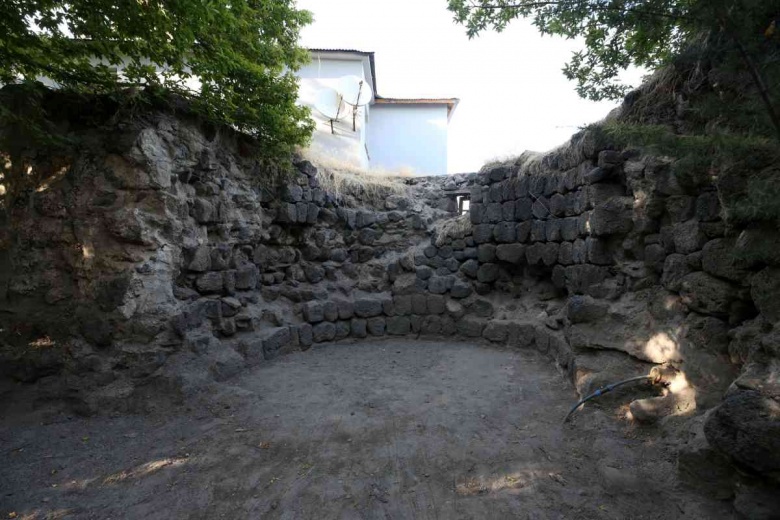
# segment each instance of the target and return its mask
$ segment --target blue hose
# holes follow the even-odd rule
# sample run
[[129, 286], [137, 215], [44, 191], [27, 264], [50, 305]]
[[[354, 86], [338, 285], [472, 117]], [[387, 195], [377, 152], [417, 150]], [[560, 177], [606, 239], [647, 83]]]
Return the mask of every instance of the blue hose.
[[653, 380], [657, 378], [655, 375], [643, 375], [624, 380], [616, 383], [610, 384], [600, 388], [593, 393], [578, 402], [570, 411], [565, 418], [563, 422], [567, 422], [571, 415], [582, 405], [586, 402], [594, 398], [605, 394], [625, 384], [637, 381], [648, 380]]

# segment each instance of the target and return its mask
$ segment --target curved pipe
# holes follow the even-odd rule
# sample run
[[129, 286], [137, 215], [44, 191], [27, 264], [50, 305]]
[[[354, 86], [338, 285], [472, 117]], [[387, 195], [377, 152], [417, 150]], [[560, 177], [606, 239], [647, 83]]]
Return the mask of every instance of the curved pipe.
[[566, 416], [563, 422], [566, 423], [572, 414], [582, 405], [589, 400], [607, 393], [623, 385], [633, 382], [645, 380], [656, 382], [658, 379], [658, 375], [651, 372], [651, 374], [630, 378], [616, 383], [610, 384], [600, 388], [593, 393], [579, 401], [570, 411]]

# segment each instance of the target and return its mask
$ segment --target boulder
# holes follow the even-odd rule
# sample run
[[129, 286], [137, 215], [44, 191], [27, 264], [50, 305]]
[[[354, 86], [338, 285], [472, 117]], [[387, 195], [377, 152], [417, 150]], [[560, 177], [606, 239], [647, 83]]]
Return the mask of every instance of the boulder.
[[531, 199], [527, 197], [521, 197], [516, 200], [515, 205], [515, 219], [518, 221], [527, 221], [531, 219], [533, 215], [532, 209], [533, 203]]
[[223, 286], [223, 277], [221, 272], [209, 272], [199, 276], [196, 280], [195, 286], [198, 291], [203, 294], [218, 293], [222, 292]]
[[255, 265], [249, 264], [241, 267], [235, 270], [235, 288], [242, 291], [254, 289], [258, 283], [260, 274], [258, 269]]
[[385, 318], [381, 317], [375, 317], [367, 319], [367, 325], [366, 327], [369, 334], [373, 336], [381, 336], [385, 335], [386, 329], [386, 322]]
[[453, 284], [450, 290], [450, 297], [458, 299], [466, 298], [472, 294], [473, 290], [471, 284], [466, 281], [462, 280], [456, 280]]
[[573, 294], [586, 294], [589, 288], [593, 285], [602, 282], [606, 277], [608, 272], [607, 268], [586, 264], [581, 265], [576, 265], [565, 267], [565, 284], [568, 291]]
[[753, 276], [751, 283], [751, 296], [757, 308], [768, 322], [773, 323], [780, 321], [780, 268], [774, 267], [768, 267]]
[[545, 226], [545, 237], [546, 241], [551, 242], [559, 242], [561, 239], [561, 233], [562, 219], [554, 219], [546, 221]]
[[678, 292], [681, 287], [682, 281], [685, 277], [693, 272], [693, 270], [686, 259], [685, 255], [679, 254], [672, 254], [665, 257], [661, 282], [664, 287], [671, 291]]
[[191, 259], [188, 266], [188, 270], [195, 272], [205, 272], [211, 270], [210, 248], [206, 245], [199, 245], [192, 253]]
[[[574, 264], [574, 248], [572, 242], [562, 242], [559, 247], [558, 254], [558, 258], [557, 262], [563, 266], [566, 266]], [[559, 269], [558, 272], [562, 274], [564, 272]], [[562, 288], [566, 285], [564, 284], [560, 286]], [[555, 267], [561, 267], [560, 265]]]
[[324, 319], [327, 321], [335, 322], [339, 317], [339, 312], [337, 304], [333, 301], [327, 301], [322, 304]]
[[362, 228], [370, 226], [376, 223], [377, 219], [376, 213], [372, 211], [360, 210], [357, 211], [355, 223], [357, 228]]
[[557, 193], [551, 197], [550, 201], [550, 205], [551, 213], [556, 217], [564, 217], [566, 210], [566, 197], [559, 193]]
[[496, 253], [497, 247], [492, 244], [481, 244], [478, 248], [478, 261], [481, 263], [485, 263], [494, 262], [496, 257]]
[[510, 243], [516, 241], [516, 224], [513, 222], [501, 222], [495, 226], [493, 232], [493, 236], [496, 242], [501, 243]]
[[674, 248], [677, 253], [688, 254], [701, 250], [703, 246], [707, 243], [708, 238], [704, 232], [700, 229], [699, 222], [695, 220], [690, 220], [686, 222], [674, 225], [672, 230], [673, 236]]
[[422, 321], [420, 328], [420, 333], [427, 335], [439, 335], [442, 331], [442, 317], [435, 315], [431, 315], [425, 317]]
[[496, 258], [501, 261], [513, 264], [520, 264], [524, 262], [525, 258], [525, 246], [521, 244], [501, 244], [496, 249]]
[[546, 221], [542, 220], [531, 220], [530, 236], [530, 240], [533, 242], [546, 241]]
[[470, 312], [471, 313], [479, 317], [489, 318], [493, 316], [495, 310], [493, 305], [490, 301], [483, 299], [474, 299], [468, 307]]
[[460, 271], [467, 276], [471, 278], [477, 278], [478, 271], [480, 266], [478, 261], [474, 259], [470, 259], [463, 263], [460, 268]]
[[526, 263], [529, 265], [537, 265], [542, 263], [542, 261], [544, 250], [544, 244], [540, 243], [534, 243], [533, 245], [527, 246], [525, 250], [526, 258]]
[[732, 304], [738, 296], [736, 288], [728, 282], [721, 280], [703, 272], [694, 272], [683, 277], [680, 282], [680, 293], [683, 302], [691, 309], [703, 314], [719, 317], [728, 317]]
[[452, 285], [454, 279], [450, 276], [433, 276], [428, 282], [428, 289], [431, 293], [438, 294], [445, 294], [449, 289]]
[[279, 350], [288, 345], [292, 338], [289, 327], [280, 327], [273, 329], [263, 341], [263, 351], [266, 359], [272, 359], [278, 355]]
[[780, 470], [780, 404], [774, 399], [752, 390], [739, 390], [725, 397], [723, 402], [707, 419], [704, 429], [706, 437], [710, 444], [736, 461], [760, 473], [777, 475]]
[[567, 241], [575, 241], [578, 237], [578, 217], [567, 217], [561, 220], [561, 230], [560, 234], [562, 240]]
[[729, 330], [728, 324], [722, 320], [711, 316], [702, 316], [695, 313], [690, 313], [686, 318], [682, 330], [682, 338], [684, 346], [699, 352], [709, 352], [716, 354], [724, 355], [728, 354], [729, 338], [728, 334]]
[[383, 313], [382, 302], [378, 299], [362, 298], [354, 301], [354, 314], [360, 318], [367, 318], [379, 316]]
[[356, 319], [351, 320], [350, 324], [351, 328], [351, 335], [356, 338], [363, 338], [367, 337], [367, 320], [363, 319]]
[[590, 229], [592, 236], [604, 236], [629, 233], [633, 227], [633, 197], [614, 197], [601, 204], [596, 206], [592, 212], [589, 221]]
[[282, 200], [286, 202], [295, 203], [300, 202], [303, 197], [303, 189], [299, 186], [295, 184], [288, 184], [283, 188], [282, 193]]
[[352, 318], [354, 314], [354, 306], [352, 301], [344, 300], [333, 300], [338, 310], [338, 318], [342, 320], [347, 320]]
[[465, 317], [457, 322], [456, 326], [459, 334], [466, 337], [477, 338], [481, 337], [486, 324], [484, 321], [468, 317]]
[[411, 314], [412, 306], [412, 296], [408, 295], [397, 295], [393, 297], [393, 305], [395, 312], [395, 316], [406, 316]]
[[516, 240], [521, 243], [525, 243], [529, 240], [530, 234], [532, 227], [532, 221], [528, 220], [520, 223], [516, 225]]
[[644, 254], [644, 261], [647, 266], [657, 272], [662, 273], [664, 269], [664, 265], [667, 255], [665, 249], [659, 244], [650, 244], [645, 247]]
[[475, 243], [478, 244], [486, 243], [491, 241], [493, 236], [493, 226], [489, 224], [482, 224], [473, 226], [472, 231], [472, 236]]
[[443, 296], [435, 294], [429, 294], [427, 297], [427, 305], [428, 313], [437, 315], [445, 313], [445, 300]]
[[477, 278], [479, 282], [484, 283], [489, 283], [493, 282], [497, 280], [499, 275], [499, 265], [492, 263], [485, 263], [480, 266], [477, 273]]
[[299, 344], [303, 350], [307, 350], [313, 343], [313, 328], [310, 324], [306, 323], [297, 326], [297, 332]]
[[484, 220], [484, 221], [493, 224], [497, 223], [501, 221], [503, 217], [503, 211], [502, 204], [498, 202], [494, 202], [487, 204]]
[[614, 263], [613, 258], [606, 241], [602, 239], [593, 237], [588, 237], [585, 241], [586, 254], [587, 262], [598, 265], [610, 265]]
[[329, 341], [334, 341], [336, 334], [336, 327], [334, 323], [330, 322], [322, 322], [313, 326], [312, 330], [313, 336], [313, 341], [317, 343]]
[[572, 296], [568, 301], [566, 307], [567, 316], [572, 324], [594, 322], [606, 316], [609, 306], [607, 303], [596, 300], [589, 296]]
[[673, 196], [666, 198], [665, 207], [673, 223], [685, 222], [694, 217], [696, 201], [693, 197], [683, 195]]
[[697, 219], [703, 222], [709, 222], [716, 221], [720, 219], [721, 206], [717, 191], [710, 191], [702, 194], [696, 199], [695, 210], [695, 214]]
[[486, 223], [485, 216], [486, 208], [484, 204], [475, 202], [470, 203], [469, 216], [472, 224], [476, 225], [481, 224], [484, 220]]
[[417, 277], [423, 280], [429, 280], [433, 274], [433, 270], [428, 266], [420, 266], [416, 268], [416, 273]]
[[465, 314], [465, 310], [462, 304], [456, 301], [452, 300], [446, 300], [446, 311], [448, 315], [457, 320], [461, 318]]
[[597, 166], [584, 175], [584, 182], [588, 185], [606, 181], [611, 175], [612, 171]]
[[325, 318], [323, 305], [318, 302], [311, 301], [303, 304], [301, 309], [302, 311], [303, 319], [307, 322], [312, 324], [322, 322]]
[[347, 338], [350, 334], [351, 331], [350, 322], [346, 321], [339, 321], [335, 322], [336, 332], [335, 339], [339, 340]]
[[492, 342], [500, 343], [504, 343], [507, 341], [512, 323], [511, 321], [501, 320], [493, 320], [488, 322], [484, 329], [482, 334], [484, 338]]
[[544, 244], [538, 244], [542, 246], [542, 254], [541, 259], [545, 266], [552, 266], [557, 263], [559, 254], [560, 244], [552, 242]]
[[411, 308], [413, 314], [422, 315], [427, 314], [427, 299], [426, 295], [422, 294], [415, 294], [411, 296]]
[[405, 335], [410, 333], [411, 329], [410, 319], [406, 316], [395, 316], [387, 318], [386, 323], [387, 333], [390, 335]]

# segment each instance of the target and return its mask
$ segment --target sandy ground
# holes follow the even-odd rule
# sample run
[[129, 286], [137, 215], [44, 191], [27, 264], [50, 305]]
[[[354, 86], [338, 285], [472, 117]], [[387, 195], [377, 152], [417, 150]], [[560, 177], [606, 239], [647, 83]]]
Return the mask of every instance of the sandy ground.
[[23, 392], [4, 396], [0, 420], [0, 518], [171, 519], [259, 518], [282, 519], [409, 519], [510, 518], [530, 519], [731, 518], [730, 507], [692, 494], [676, 484], [673, 452], [655, 430], [636, 429], [620, 418], [620, 399], [584, 408], [572, 423], [562, 427], [561, 420], [578, 396], [549, 361], [535, 354], [475, 345], [400, 340], [363, 344], [332, 345], [286, 356], [247, 372], [205, 395], [176, 407], [162, 407], [145, 415], [81, 418], [53, 406], [29, 410]]

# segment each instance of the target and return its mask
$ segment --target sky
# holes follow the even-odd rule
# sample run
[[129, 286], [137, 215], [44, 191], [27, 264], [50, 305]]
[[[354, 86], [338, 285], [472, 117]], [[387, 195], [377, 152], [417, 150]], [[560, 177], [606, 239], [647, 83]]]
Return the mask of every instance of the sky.
[[[562, 69], [573, 51], [583, 47], [579, 41], [541, 35], [527, 20], [516, 20], [502, 33], [487, 31], [472, 40], [467, 39], [465, 28], [455, 23], [451, 14], [446, 8], [447, 0], [298, 0], [298, 7], [313, 12], [315, 22], [302, 31], [302, 45], [313, 48], [344, 48], [375, 52], [377, 91], [384, 97], [456, 97], [461, 101], [449, 124], [449, 173], [477, 171], [487, 161], [518, 155], [526, 150], [545, 151], [565, 142], [579, 127], [603, 119], [617, 102], [591, 102], [579, 98], [574, 89], [576, 84], [563, 77]], [[637, 83], [641, 76], [640, 71], [631, 71], [626, 77]]]

